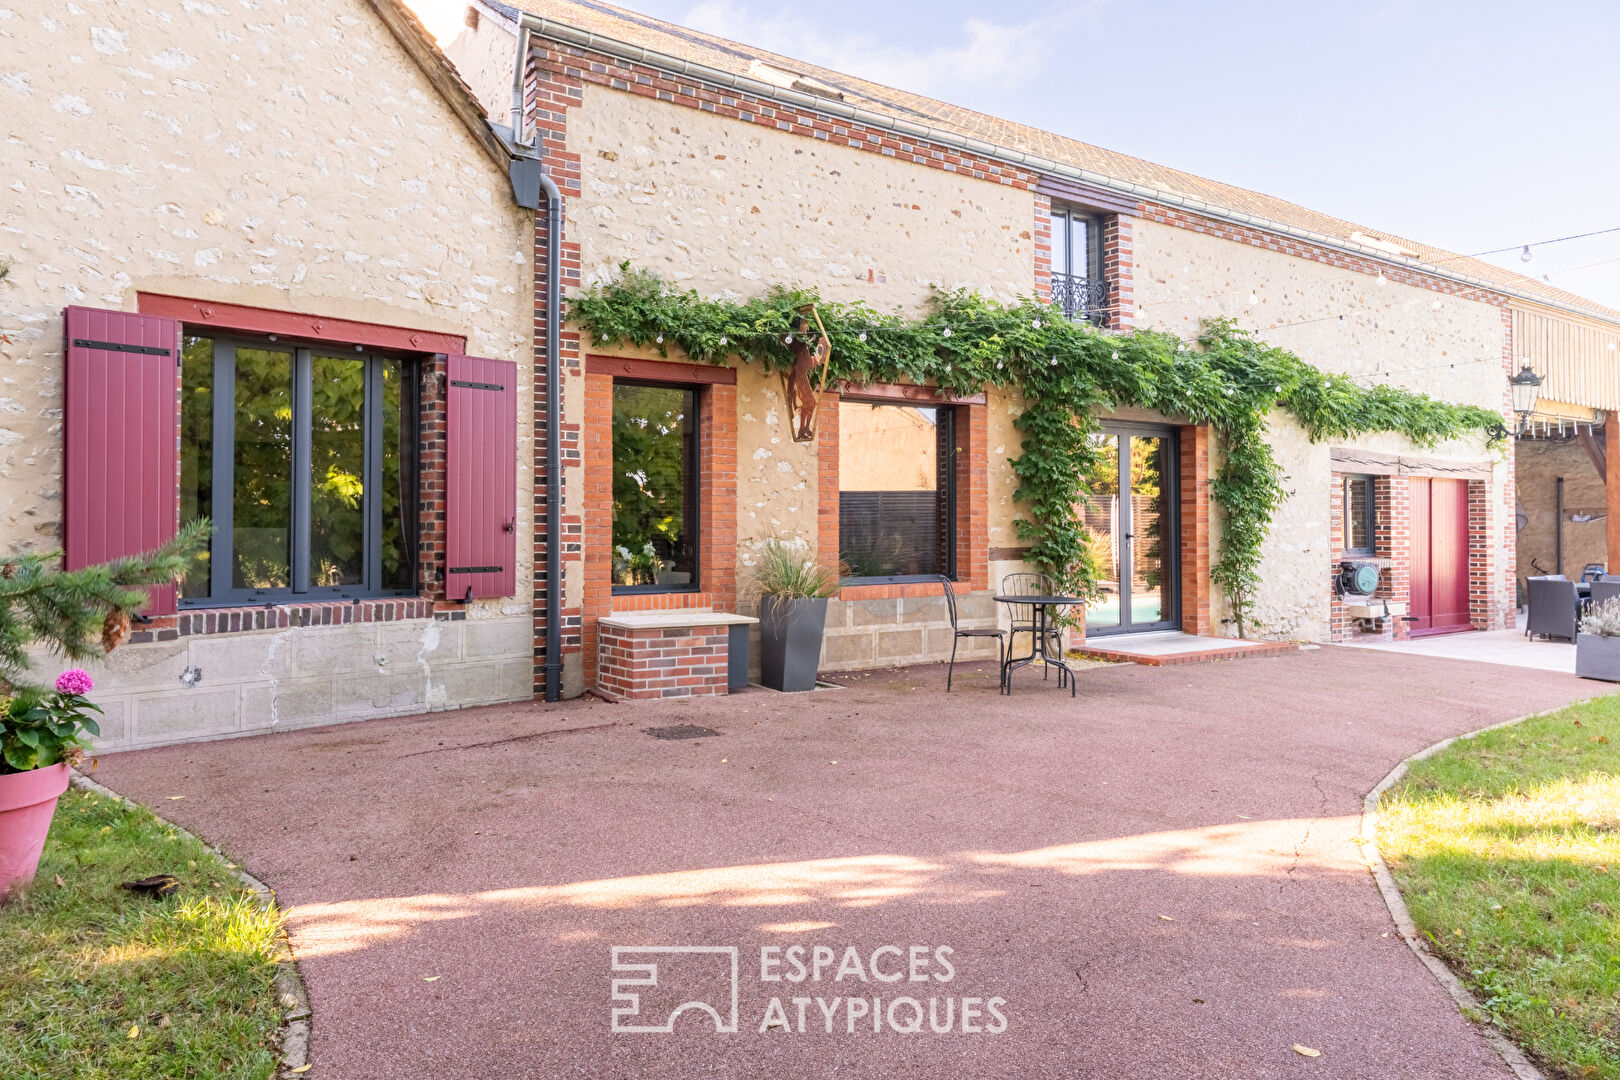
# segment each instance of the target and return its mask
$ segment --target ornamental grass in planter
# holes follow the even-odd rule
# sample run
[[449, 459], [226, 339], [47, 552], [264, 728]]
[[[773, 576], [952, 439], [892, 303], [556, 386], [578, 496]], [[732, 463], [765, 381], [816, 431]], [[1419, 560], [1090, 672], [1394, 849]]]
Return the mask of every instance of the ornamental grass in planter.
[[1576, 673], [1579, 677], [1620, 683], [1620, 599], [1610, 599], [1593, 605], [1581, 619], [1577, 636]]
[[63, 672], [50, 687], [30, 681], [31, 650], [39, 645], [73, 660], [113, 650], [130, 635], [131, 614], [149, 601], [144, 587], [169, 583], [181, 575], [192, 552], [199, 548], [212, 526], [199, 519], [155, 551], [71, 571], [60, 570], [61, 550], [0, 558], [0, 900], [33, 878], [58, 799], [68, 785], [71, 765], [77, 764], [86, 748], [86, 735], [99, 735], [99, 726], [89, 714], [102, 711], [87, 699], [94, 682], [82, 668]]
[[773, 539], [766, 542], [756, 572], [756, 585], [761, 594], [759, 618], [761, 629], [761, 680], [767, 687], [788, 693], [814, 689], [824, 634], [827, 600], [839, 587], [835, 574], [812, 559], [804, 545], [787, 544]]

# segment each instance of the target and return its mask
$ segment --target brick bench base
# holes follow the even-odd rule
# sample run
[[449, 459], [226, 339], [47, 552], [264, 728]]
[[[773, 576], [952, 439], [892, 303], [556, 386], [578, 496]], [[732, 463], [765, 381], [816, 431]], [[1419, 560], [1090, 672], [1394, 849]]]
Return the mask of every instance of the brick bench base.
[[728, 692], [729, 650], [728, 641], [732, 625], [756, 622], [750, 617], [699, 611], [629, 613], [600, 620], [598, 628], [597, 689], [605, 695], [619, 699], [636, 700], [723, 694]]

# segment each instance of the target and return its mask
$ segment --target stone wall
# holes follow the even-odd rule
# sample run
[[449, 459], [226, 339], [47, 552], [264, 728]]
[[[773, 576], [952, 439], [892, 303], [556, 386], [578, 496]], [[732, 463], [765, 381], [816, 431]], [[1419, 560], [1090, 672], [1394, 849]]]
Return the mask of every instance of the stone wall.
[[[1191, 340], [1205, 317], [1227, 316], [1268, 342], [1290, 350], [1321, 369], [1419, 390], [1448, 401], [1501, 409], [1506, 375], [1503, 369], [1505, 334], [1501, 311], [1493, 305], [1141, 219], [1135, 229], [1137, 324], [1173, 331]], [[1289, 416], [1273, 413], [1267, 435], [1285, 475], [1288, 494], [1265, 545], [1264, 583], [1254, 606], [1259, 636], [1321, 641], [1330, 639], [1329, 589], [1325, 567], [1329, 562], [1332, 468], [1328, 443], [1313, 443]], [[1511, 478], [1510, 451], [1488, 451], [1482, 438], [1471, 437], [1432, 448], [1415, 448], [1401, 437], [1382, 435], [1354, 439], [1343, 446], [1470, 462], [1495, 461], [1491, 489], [1499, 505]], [[1497, 551], [1509, 540], [1510, 507], [1497, 506], [1487, 541]], [[1510, 610], [1512, 583], [1499, 561], [1492, 584], [1499, 612]], [[1216, 633], [1235, 633], [1224, 596], [1214, 594]], [[1212, 523], [1211, 552], [1219, 543], [1219, 513]]]
[[[1577, 438], [1554, 438], [1520, 439], [1516, 444], [1516, 469], [1519, 509], [1526, 523], [1517, 535], [1517, 576], [1521, 578], [1546, 573], [1577, 578], [1586, 564], [1607, 564], [1606, 539], [1606, 499], [1604, 486], [1592, 461]], [[1557, 478], [1564, 478], [1563, 556], [1561, 565], [1557, 558]], [[1585, 522], [1572, 520], [1576, 517], [1591, 517]]]
[[[625, 260], [710, 296], [753, 297], [773, 285], [811, 284], [829, 299], [922, 313], [934, 286], [969, 287], [1006, 300], [1033, 288], [1032, 193], [589, 85], [567, 113], [567, 145], [580, 159], [580, 195], [568, 200], [569, 240], [578, 243], [584, 283], [606, 281]], [[768, 539], [800, 543], [813, 553], [818, 540], [818, 445], [793, 442], [780, 377], [745, 364], [737, 372], [737, 609], [757, 611], [751, 568]], [[826, 668], [838, 669], [945, 658], [951, 651], [949, 624], [938, 590], [932, 597], [830, 602]], [[991, 490], [1009, 496], [1006, 439], [991, 441]], [[964, 626], [996, 618], [988, 596], [968, 597], [963, 590]], [[569, 422], [583, 422], [583, 395], [564, 389]], [[614, 347], [614, 355], [657, 359], [657, 350]], [[583, 467], [569, 470], [570, 498], [583, 479]], [[758, 668], [758, 639], [754, 630], [752, 663]]]
[[96, 681], [95, 700], [107, 711], [95, 749], [104, 752], [525, 699], [531, 697], [530, 620], [526, 617], [452, 620], [431, 618], [190, 636], [153, 644], [128, 646], [84, 665]]
[[[74, 304], [134, 311], [140, 291], [466, 336], [472, 354], [518, 361], [520, 416], [531, 410], [529, 351], [532, 331], [531, 214], [514, 205], [504, 170], [491, 160], [364, 0], [283, 0], [259, 15], [228, 6], [162, 0], [148, 5], [60, 4], [0, 21], [0, 114], [7, 116], [5, 188], [0, 193], [0, 259], [11, 271], [0, 285], [0, 540], [10, 552], [51, 548], [60, 538], [62, 437], [62, 308]], [[475, 603], [465, 622], [386, 627], [301, 628], [200, 641], [170, 640], [121, 648], [104, 671], [97, 698], [118, 704], [103, 748], [261, 729], [291, 717], [344, 719], [530, 695], [517, 670], [530, 664], [529, 640], [510, 628], [528, 623], [531, 606], [529, 517], [518, 515], [518, 588], [513, 598]], [[530, 468], [519, 468], [518, 505], [530, 503]], [[519, 430], [519, 459], [532, 457], [532, 439]], [[189, 667], [205, 674], [186, 688], [177, 678]]]
[[[821, 669], [832, 671], [903, 665], [950, 657], [954, 637], [945, 600], [936, 590], [935, 595], [876, 598], [830, 602]], [[996, 626], [998, 611], [989, 591], [957, 595], [959, 622], [963, 628]], [[998, 653], [994, 638], [963, 638], [958, 647], [957, 660], [995, 659]]]

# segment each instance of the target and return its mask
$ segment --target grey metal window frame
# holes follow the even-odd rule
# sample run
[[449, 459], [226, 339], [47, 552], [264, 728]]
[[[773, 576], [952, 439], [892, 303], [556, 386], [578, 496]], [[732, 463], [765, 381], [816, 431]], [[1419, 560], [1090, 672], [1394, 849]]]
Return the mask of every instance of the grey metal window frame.
[[[692, 562], [692, 581], [682, 584], [610, 585], [610, 595], [630, 595], [702, 592], [703, 586], [702, 577], [701, 542], [702, 532], [700, 451], [702, 440], [702, 421], [703, 395], [709, 392], [709, 387], [702, 384], [632, 378], [614, 378], [613, 386], [628, 385], [682, 391], [692, 395], [690, 434], [684, 449], [685, 473], [683, 485], [683, 496], [689, 511], [689, 527], [691, 534]], [[612, 453], [610, 429], [610, 459]]]
[[[1341, 554], [1362, 557], [1372, 557], [1376, 555], [1377, 536], [1376, 521], [1376, 478], [1370, 474], [1343, 474], [1341, 496], [1342, 502], [1342, 541]], [[1367, 486], [1367, 495], [1364, 513], [1364, 521], [1368, 542], [1366, 546], [1352, 546], [1350, 532], [1352, 509], [1350, 495], [1351, 483], [1365, 482]]]
[[[344, 355], [341, 345], [220, 334], [200, 326], [188, 336], [213, 339], [212, 481], [210, 515], [213, 525], [208, 597], [180, 598], [181, 608], [209, 608], [415, 596], [417, 589], [381, 589], [381, 492], [383, 368], [387, 361], [399, 358], [356, 349], [355, 357], [366, 362], [362, 493], [363, 583], [357, 586], [309, 586], [312, 432], [312, 354]], [[235, 352], [238, 347], [292, 352], [292, 386], [293, 448], [290, 483], [291, 546], [288, 588], [242, 589], [232, 586], [234, 567], [233, 533], [236, 418]], [[415, 364], [406, 359], [401, 388], [403, 410], [415, 416], [419, 410]], [[415, 489], [414, 505], [420, 506], [420, 453], [418, 449], [409, 482]], [[405, 545], [412, 564], [408, 579], [416, 580], [417, 545]]]
[[[1132, 585], [1127, 575], [1121, 573], [1120, 594], [1121, 620], [1116, 626], [1086, 626], [1087, 637], [1099, 637], [1179, 629], [1182, 579], [1181, 545], [1182, 541], [1180, 455], [1180, 432], [1176, 426], [1146, 423], [1109, 421], [1101, 425], [1101, 435], [1123, 439], [1118, 456], [1117, 484], [1121, 493], [1129, 493], [1131, 484], [1129, 440], [1133, 436], [1164, 440], [1168, 457], [1175, 466], [1165, 471], [1162, 476], [1167, 507], [1168, 531], [1175, 541], [1160, 559], [1166, 570], [1161, 596], [1162, 619], [1137, 624], [1131, 616]], [[1121, 498], [1127, 507], [1126, 525], [1134, 532], [1135, 521], [1129, 498]], [[1130, 553], [1133, 572], [1136, 553], [1134, 535]]]
[[951, 524], [947, 532], [945, 550], [945, 567], [940, 573], [876, 576], [849, 576], [839, 578], [840, 587], [882, 584], [938, 583], [941, 574], [954, 582], [958, 580], [957, 521], [958, 506], [957, 485], [957, 456], [959, 452], [955, 435], [958, 421], [958, 407], [949, 403], [905, 402], [889, 400], [867, 400], [850, 394], [841, 400], [885, 407], [913, 408], [926, 407], [935, 409], [937, 417], [947, 417], [950, 428], [947, 436], [950, 460], [947, 468], [938, 471], [945, 477], [945, 485], [936, 496], [945, 502], [944, 517]]
[[[1051, 227], [1055, 230], [1061, 227], [1065, 233], [1064, 246], [1065, 264], [1061, 267], [1054, 264], [1051, 268], [1052, 272], [1099, 281], [1102, 277], [1101, 229], [1103, 222], [1097, 215], [1065, 204], [1054, 204], [1050, 213]], [[1086, 223], [1086, 247], [1082, 265], [1077, 266], [1074, 256], [1073, 223], [1076, 219]]]

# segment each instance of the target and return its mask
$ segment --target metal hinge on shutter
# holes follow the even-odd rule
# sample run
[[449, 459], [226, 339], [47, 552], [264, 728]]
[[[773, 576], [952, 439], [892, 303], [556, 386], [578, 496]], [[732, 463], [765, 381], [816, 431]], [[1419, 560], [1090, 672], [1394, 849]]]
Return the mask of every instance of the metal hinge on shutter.
[[72, 339], [74, 347], [107, 351], [135, 353], [149, 355], [171, 355], [170, 348], [134, 345], [112, 342], [105, 342], [86, 339]]
[[504, 386], [500, 384], [487, 383], [457, 380], [451, 380], [450, 385], [454, 387], [460, 387], [474, 389], [495, 391], [499, 392], [504, 390]]

